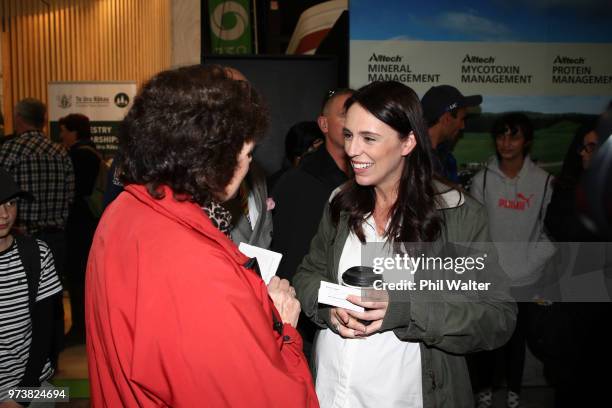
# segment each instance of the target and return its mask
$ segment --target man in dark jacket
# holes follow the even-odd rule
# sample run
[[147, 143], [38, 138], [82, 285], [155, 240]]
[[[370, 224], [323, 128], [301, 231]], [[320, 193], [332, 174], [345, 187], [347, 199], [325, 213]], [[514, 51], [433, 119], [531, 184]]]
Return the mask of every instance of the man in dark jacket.
[[324, 101], [318, 123], [325, 137], [325, 144], [316, 151], [303, 157], [300, 166], [287, 172], [278, 182], [272, 194], [275, 201], [272, 250], [284, 254], [276, 274], [282, 278], [291, 279], [302, 259], [308, 251], [311, 240], [315, 233], [323, 213], [323, 209], [332, 191], [347, 180], [348, 163], [344, 148], [343, 126], [344, 122], [344, 102], [353, 94], [352, 90], [331, 91]]
[[[277, 272], [279, 277], [291, 280], [303, 258], [308, 252], [311, 241], [315, 234], [323, 214], [323, 210], [333, 190], [346, 181], [349, 170], [349, 165], [344, 148], [343, 130], [345, 113], [344, 103], [354, 92], [349, 89], [329, 92], [324, 101], [317, 122], [325, 137], [325, 144], [312, 153], [305, 155], [297, 168], [291, 169], [279, 180], [272, 193], [275, 203], [273, 218], [273, 238], [271, 250], [284, 254]], [[309, 319], [302, 317], [298, 326], [304, 341], [304, 352], [308, 359], [316, 328]]]

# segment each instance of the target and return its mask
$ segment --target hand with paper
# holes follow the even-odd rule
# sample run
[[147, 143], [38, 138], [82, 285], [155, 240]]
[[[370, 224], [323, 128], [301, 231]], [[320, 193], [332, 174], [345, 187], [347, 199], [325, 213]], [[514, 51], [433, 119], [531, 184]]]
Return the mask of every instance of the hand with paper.
[[301, 309], [299, 301], [296, 297], [296, 293], [294, 288], [290, 286], [288, 280], [273, 276], [268, 285], [268, 293], [280, 315], [283, 323], [287, 323], [296, 328]]
[[282, 258], [282, 254], [263, 248], [247, 244], [243, 242], [239, 244], [239, 250], [244, 254], [248, 256], [257, 258], [262, 278], [264, 282], [267, 286], [274, 275], [275, 276], [279, 265]]
[[[379, 330], [382, 324], [382, 320], [385, 316], [388, 304], [388, 296], [386, 291], [368, 291], [367, 301], [362, 299], [362, 289], [354, 288], [321, 281], [319, 291], [318, 302], [324, 304], [335, 306], [330, 312], [332, 326], [345, 338], [357, 338], [367, 336]], [[362, 321], [366, 321], [365, 325]]]

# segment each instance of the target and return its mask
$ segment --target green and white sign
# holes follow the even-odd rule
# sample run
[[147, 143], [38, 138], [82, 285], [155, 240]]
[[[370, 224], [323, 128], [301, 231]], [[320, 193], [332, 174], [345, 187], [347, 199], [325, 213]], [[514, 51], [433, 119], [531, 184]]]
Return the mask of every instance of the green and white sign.
[[119, 126], [125, 115], [128, 111], [137, 92], [136, 82], [49, 82], [48, 87], [49, 130], [52, 141], [60, 141], [59, 120], [66, 115], [73, 113], [81, 113], [90, 119], [92, 139], [106, 160], [113, 157], [118, 147], [117, 139]]
[[233, 0], [229, 1], [219, 0], [209, 0], [209, 5], [211, 45], [213, 54], [248, 54], [252, 53], [252, 41], [250, 17], [250, 0]]

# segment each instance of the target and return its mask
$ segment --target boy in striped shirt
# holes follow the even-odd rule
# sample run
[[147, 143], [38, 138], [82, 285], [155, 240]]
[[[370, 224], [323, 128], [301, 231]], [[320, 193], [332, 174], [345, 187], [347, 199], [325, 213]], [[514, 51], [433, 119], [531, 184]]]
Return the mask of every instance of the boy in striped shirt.
[[[7, 398], [7, 391], [18, 387], [38, 387], [45, 386], [46, 382], [53, 374], [50, 358], [52, 350], [53, 330], [56, 296], [61, 296], [62, 287], [54, 265], [53, 257], [49, 248], [42, 240], [33, 241], [23, 238], [16, 239], [10, 232], [17, 216], [17, 206], [19, 198], [32, 198], [19, 188], [8, 172], [0, 168], [0, 408], [28, 406], [26, 402], [16, 402]], [[28, 281], [27, 271], [24, 263], [31, 265], [36, 262], [40, 263], [40, 274], [36, 285]], [[36, 287], [36, 296], [31, 298], [29, 285]], [[32, 251], [26, 250], [28, 241], [36, 249]]]

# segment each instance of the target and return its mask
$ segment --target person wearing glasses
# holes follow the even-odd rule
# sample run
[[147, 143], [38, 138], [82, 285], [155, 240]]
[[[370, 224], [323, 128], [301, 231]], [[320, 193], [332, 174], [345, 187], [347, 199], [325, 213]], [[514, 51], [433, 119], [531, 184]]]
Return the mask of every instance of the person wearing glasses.
[[[572, 256], [567, 262], [569, 275], [576, 278], [593, 276], [601, 273], [601, 265], [610, 266], [610, 244], [606, 247], [593, 243], [610, 241], [593, 221], [593, 202], [598, 198], [588, 191], [589, 186], [586, 179], [592, 166], [592, 159], [610, 135], [610, 122], [607, 131], [602, 128], [606, 117], [610, 120], [611, 109], [600, 117], [599, 127], [595, 122], [587, 123], [578, 129], [566, 153], [560, 175], [555, 181], [555, 187], [545, 220], [545, 224], [552, 237], [558, 242], [569, 242], [573, 249]], [[599, 373], [606, 369], [612, 353], [606, 348], [592, 343], [593, 335], [608, 339], [612, 335], [609, 322], [612, 311], [610, 302], [574, 302], [566, 301], [560, 304], [560, 310], [564, 313], [563, 326], [556, 329], [558, 334], [556, 338], [558, 354], [551, 355], [548, 361], [543, 362], [548, 371], [555, 373], [555, 407], [600, 406], [611, 399], [604, 379]], [[592, 299], [593, 285], [583, 285], [582, 299]], [[594, 170], [601, 174], [602, 168]], [[602, 281], [596, 280], [596, 284]]]
[[[518, 316], [516, 329], [510, 341], [498, 352], [505, 356], [506, 366], [506, 380], [508, 385], [507, 408], [519, 407], [526, 346], [525, 329], [531, 289], [541, 277], [546, 264], [554, 254], [555, 249], [544, 231], [543, 222], [552, 193], [552, 177], [532, 161], [529, 154], [534, 138], [534, 128], [528, 117], [521, 113], [511, 113], [501, 116], [494, 124], [491, 132], [497, 153], [488, 162], [485, 168], [475, 175], [470, 190], [471, 195], [487, 208], [491, 238], [498, 248], [500, 264], [512, 281], [512, 292], [518, 302]], [[476, 386], [478, 390], [478, 408], [489, 408], [492, 403], [492, 383], [496, 360], [494, 354], [485, 353], [475, 357]]]
[[590, 241], [594, 237], [579, 220], [576, 196], [582, 196], [578, 201], [585, 203], [584, 191], [581, 191], [580, 181], [585, 173], [590, 167], [592, 160], [604, 140], [598, 133], [596, 129], [596, 122], [593, 121], [580, 126], [576, 131], [564, 158], [560, 175], [555, 179], [552, 197], [546, 214], [545, 221], [547, 228], [557, 241], [575, 242]]
[[[317, 333], [313, 356], [317, 394], [322, 407], [473, 407], [473, 397], [465, 360], [462, 354], [499, 347], [507, 341], [514, 326], [515, 307], [505, 288], [492, 252], [481, 272], [471, 275], [496, 284], [478, 295], [461, 292], [395, 289], [375, 291], [372, 298], [349, 296], [348, 301], [367, 310], [360, 312], [319, 303], [319, 288], [323, 282], [340, 283], [344, 272], [356, 266], [373, 267], [363, 263], [368, 248], [386, 248], [394, 252], [388, 256], [416, 255], [412, 249], [429, 248], [428, 255], [452, 248], [457, 257], [481, 251], [477, 244], [489, 241], [486, 215], [482, 206], [456, 189], [434, 180], [430, 144], [420, 102], [412, 89], [398, 82], [373, 82], [358, 90], [345, 102], [344, 147], [355, 175], [332, 193], [307, 254], [292, 280], [305, 313], [321, 330]], [[416, 267], [413, 283], [422, 282], [445, 272]], [[413, 279], [412, 271], [404, 269], [396, 275], [382, 274], [386, 283], [395, 283]], [[454, 270], [449, 270], [448, 277], [458, 277]]]

